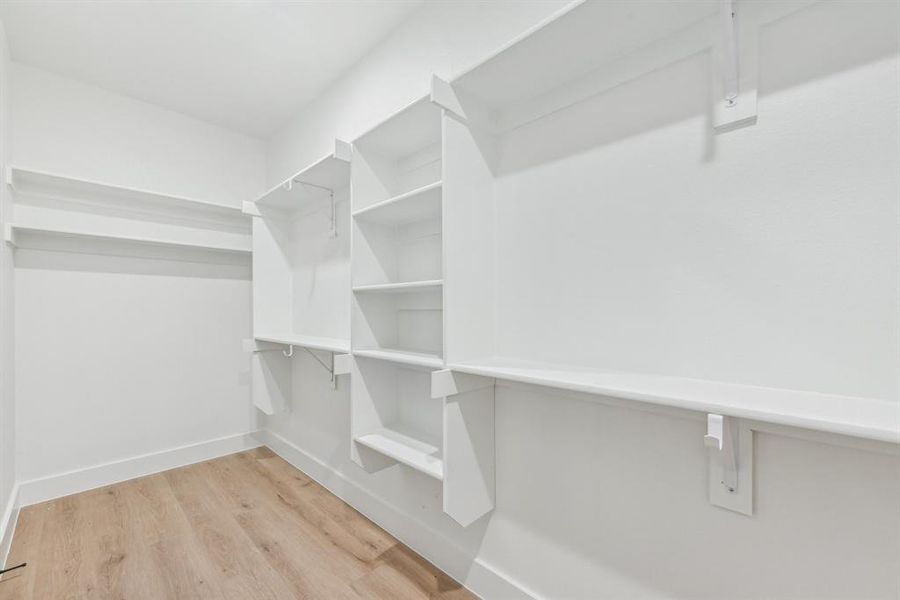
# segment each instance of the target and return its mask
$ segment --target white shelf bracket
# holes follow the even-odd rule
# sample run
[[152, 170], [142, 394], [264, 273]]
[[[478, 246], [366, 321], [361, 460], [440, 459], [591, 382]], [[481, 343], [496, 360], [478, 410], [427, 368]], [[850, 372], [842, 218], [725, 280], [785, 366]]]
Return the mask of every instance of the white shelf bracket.
[[735, 0], [719, 0], [720, 6], [718, 37], [714, 44], [714, 81], [713, 89], [715, 94], [714, 117], [714, 127], [717, 132], [722, 133], [755, 124], [757, 120], [758, 38], [756, 26], [742, 21]]
[[708, 470], [709, 499], [712, 504], [748, 515], [752, 515], [753, 479], [753, 431], [738, 419], [717, 414], [707, 414], [707, 432], [704, 438], [704, 444], [709, 449]]
[[432, 74], [430, 97], [430, 101], [435, 104], [454, 115], [457, 119], [465, 121], [467, 118], [466, 113], [455, 91], [450, 83]]
[[494, 386], [495, 382], [494, 378], [455, 372], [449, 369], [432, 371], [431, 376], [431, 394], [432, 398], [444, 398], [481, 389]]
[[246, 201], [242, 201], [242, 212], [243, 214], [255, 217], [261, 217], [262, 214], [257, 206], [254, 202]]
[[3, 230], [3, 234], [5, 242], [9, 245], [13, 247], [17, 246], [16, 234], [12, 224], [6, 223], [8, 224], [4, 224]]

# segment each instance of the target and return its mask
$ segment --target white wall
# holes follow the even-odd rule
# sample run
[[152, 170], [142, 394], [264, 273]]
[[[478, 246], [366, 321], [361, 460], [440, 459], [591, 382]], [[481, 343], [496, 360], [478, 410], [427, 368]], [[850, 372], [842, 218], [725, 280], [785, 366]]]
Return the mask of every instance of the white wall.
[[[0, 249], [0, 507], [0, 511], [6, 509], [16, 478], [14, 455], [15, 451], [14, 352], [14, 318], [13, 273], [12, 250], [4, 243]], [[5, 170], [9, 158], [10, 88], [10, 75], [11, 65], [5, 31], [0, 21], [0, 169]], [[8, 188], [4, 184], [0, 189], [0, 227], [10, 220], [10, 201]], [[0, 533], [6, 523], [0, 523]]]
[[329, 152], [335, 138], [351, 141], [392, 113], [428, 93], [432, 73], [447, 79], [481, 61], [484, 57], [569, 4], [571, 0], [495, 0], [491, 2], [476, 0], [439, 0], [428, 2], [361, 61], [312, 102], [298, 110], [297, 117], [268, 141], [267, 180], [270, 186], [279, 183], [302, 167]]
[[[484, 569], [494, 570], [534, 596], [558, 599], [641, 598], [890, 598], [900, 597], [900, 456], [874, 447], [853, 448], [815, 439], [757, 433], [755, 516], [747, 517], [711, 506], [706, 497], [706, 454], [702, 445], [703, 423], [697, 415], [641, 411], [586, 401], [584, 396], [513, 384], [497, 386], [497, 507], [492, 515], [463, 530], [442, 513], [438, 484], [399, 466], [369, 476], [349, 460], [349, 387], [346, 381], [333, 393], [319, 367], [302, 353], [295, 361], [292, 413], [265, 419], [266, 428], [294, 447], [291, 455], [325, 483], [457, 577], [482, 590]], [[855, 190], [866, 190], [859, 209], [868, 216], [833, 223], [837, 229], [865, 223], [890, 265], [897, 263], [897, 120], [900, 65], [896, 6], [887, 3], [862, 5], [825, 3], [764, 36], [759, 125], [716, 140], [706, 137], [708, 115], [692, 111], [704, 103], [705, 88], [666, 112], [673, 72], [656, 73], [636, 84], [643, 86], [632, 102], [656, 102], [663, 119], [635, 128], [636, 118], [605, 132], [602, 151], [618, 173], [637, 173], [648, 164], [696, 162], [687, 172], [701, 180], [724, 161], [746, 160], [746, 177], [764, 178], [767, 170], [789, 165], [768, 165], [766, 156], [789, 156], [793, 148], [803, 152], [785, 177], [799, 185], [811, 165], [828, 165], [842, 181], [814, 182], [792, 194], [837, 186], [853, 199]], [[461, 4], [430, 3], [269, 142], [268, 180], [272, 184], [327, 150], [331, 136], [351, 138], [426, 91], [430, 71], [447, 76], [559, 7], [532, 3]], [[875, 379], [859, 392], [896, 397], [896, 367], [873, 363]], [[875, 349], [856, 349], [876, 361], [896, 359], [896, 319], [888, 320]], [[767, 54], [766, 44], [792, 34], [799, 29], [809, 36], [793, 55]], [[766, 381], [792, 383], [815, 388], [815, 373], [805, 364], [802, 373], [765, 372]], [[820, 380], [827, 389], [847, 392], [860, 377], [831, 371]], [[791, 218], [797, 236], [827, 235], [828, 227]], [[772, 236], [785, 217], [773, 209], [755, 215]], [[694, 202], [714, 205], [718, 188], [697, 186]], [[896, 299], [896, 281], [883, 281], [875, 287]], [[750, 336], [756, 357], [763, 353], [764, 336]], [[831, 161], [838, 155], [860, 167], [842, 169]], [[848, 260], [839, 246], [824, 262]], [[561, 225], [579, 223], [574, 206]], [[627, 192], [628, 182], [615, 180], [614, 194]], [[678, 63], [671, 69], [693, 69], [696, 65]], [[728, 235], [721, 244], [741, 243]]]
[[[240, 344], [250, 333], [250, 261], [184, 257], [179, 260], [158, 260], [99, 248], [99, 254], [18, 249], [16, 255], [17, 478], [23, 482], [251, 431], [256, 427], [249, 401], [249, 361]], [[264, 189], [264, 148], [262, 142], [150, 105], [17, 64], [13, 74], [13, 160], [22, 166], [236, 206]]]
[[184, 115], [31, 67], [14, 63], [14, 107], [18, 108], [12, 132], [15, 162], [19, 165], [98, 181], [237, 206], [242, 201], [254, 198], [264, 187], [265, 155], [260, 141]]

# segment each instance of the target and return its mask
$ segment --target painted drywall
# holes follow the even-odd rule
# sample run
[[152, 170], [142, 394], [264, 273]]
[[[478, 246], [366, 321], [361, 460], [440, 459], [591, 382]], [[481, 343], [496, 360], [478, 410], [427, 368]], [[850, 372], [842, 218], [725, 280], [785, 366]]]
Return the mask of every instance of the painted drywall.
[[264, 187], [265, 154], [260, 140], [191, 118], [184, 115], [14, 62], [13, 71], [14, 108], [16, 115], [12, 131], [13, 157], [17, 165], [118, 185], [143, 189], [234, 206], [259, 194]]
[[[13, 286], [14, 278], [12, 250], [5, 243], [0, 248], [0, 512], [0, 519], [5, 519], [15, 485], [15, 412], [14, 389], [15, 372], [14, 353], [14, 297]], [[4, 172], [9, 159], [10, 89], [10, 74], [11, 66], [5, 30], [0, 21], [0, 171]], [[10, 201], [8, 188], [4, 185], [0, 187], [0, 228], [10, 220]], [[8, 541], [8, 532], [3, 529], [10, 523], [0, 521], [0, 561], [5, 559], [2, 544]]]
[[[302, 354], [294, 359], [293, 403], [289, 413], [264, 419], [277, 447], [317, 474], [321, 481], [486, 597], [532, 596], [559, 599], [642, 598], [894, 598], [900, 595], [900, 456], [881, 447], [854, 448], [827, 441], [766, 433], [756, 434], [755, 515], [749, 518], [708, 504], [702, 419], [590, 402], [586, 396], [506, 383], [496, 387], [496, 510], [465, 530], [441, 512], [440, 485], [401, 466], [368, 475], [349, 460], [349, 383], [344, 378], [334, 393], [318, 365]], [[695, 181], [691, 207], [720, 203], [714, 173], [730, 173], [757, 195], [772, 198], [757, 211], [745, 206], [768, 240], [794, 236], [830, 253], [816, 258], [824, 273], [851, 260], [870, 273], [869, 259], [885, 261], [875, 272], [890, 275], [862, 286], [879, 317], [878, 324], [855, 321], [836, 328], [822, 321], [819, 335], [837, 336], [856, 348], [853, 366], [819, 374], [802, 356], [801, 337], [817, 352], [813, 323], [823, 307], [790, 306], [797, 328], [768, 345], [762, 329], [747, 337], [752, 366], [733, 356], [690, 366], [693, 373], [738, 378], [762, 377], [767, 383], [896, 397], [896, 363], [898, 321], [887, 305], [897, 300], [896, 263], [898, 235], [897, 120], [900, 65], [896, 3], [821, 3], [764, 32], [761, 60], [760, 121], [755, 127], [719, 137], [709, 135], [707, 78], [695, 79], [699, 59], [676, 63], [623, 89], [632, 110], [648, 110], [654, 119], [611, 119], [600, 148], [563, 155], [558, 169], [610, 161], [611, 198], [625, 195], [631, 182], [649, 178], [647, 166], [664, 173], [668, 162]], [[274, 183], [326, 151], [331, 136], [353, 137], [426, 91], [430, 70], [445, 75], [460, 62], [470, 62], [547, 13], [526, 3], [480, 7], [439, 3], [424, 10], [319, 99], [299, 112], [297, 120], [269, 142], [269, 183]], [[555, 231], [568, 231], [585, 222], [576, 206], [547, 218]], [[779, 370], [758, 360], [765, 350], [801, 359], [795, 370]], [[816, 243], [858, 227], [873, 245]], [[651, 231], [639, 232], [645, 250], [663, 260], [670, 256]], [[761, 268], [778, 260], [746, 251], [738, 268]], [[681, 325], [673, 332], [689, 347], [708, 342]], [[803, 220], [791, 215], [798, 194], [817, 218]], [[816, 304], [815, 292], [836, 293], [810, 284], [809, 293], [785, 300]], [[622, 358], [641, 359], [629, 339], [618, 337]], [[741, 236], [727, 235], [719, 243], [733, 255]], [[859, 326], [878, 343], [859, 348]], [[687, 297], [699, 298], [702, 279], [694, 277]], [[667, 367], [658, 348], [642, 359]], [[503, 592], [486, 571], [515, 584]], [[852, 296], [822, 300], [829, 310]], [[810, 198], [818, 193], [827, 199], [821, 209]], [[866, 256], [842, 254], [840, 248], [853, 248]], [[817, 179], [803, 187], [808, 167]], [[789, 43], [800, 31], [807, 44]], [[653, 202], [668, 202], [668, 195], [656, 194]], [[531, 325], [553, 327], [552, 318]], [[774, 201], [790, 188], [790, 198]], [[765, 181], [770, 171], [782, 178]]]
[[[16, 381], [17, 479], [25, 482], [245, 433], [256, 428], [249, 398], [249, 361], [240, 344], [250, 333], [251, 294], [249, 260], [187, 255], [175, 260], [160, 260], [104, 247], [91, 247], [79, 253], [19, 248], [16, 252]], [[30, 168], [234, 205], [261, 192], [264, 179], [263, 143], [181, 115], [18, 64], [13, 71], [13, 161]]]
[[297, 111], [297, 116], [268, 141], [267, 160], [267, 181], [270, 186], [278, 184], [299, 169], [329, 152], [335, 138], [353, 140], [394, 112], [429, 93], [432, 73], [447, 79], [468, 68], [513, 39], [571, 4], [571, 0], [499, 0], [488, 2], [477, 0], [439, 0], [429, 2], [368, 53], [367, 57], [343, 75], [320, 96]]

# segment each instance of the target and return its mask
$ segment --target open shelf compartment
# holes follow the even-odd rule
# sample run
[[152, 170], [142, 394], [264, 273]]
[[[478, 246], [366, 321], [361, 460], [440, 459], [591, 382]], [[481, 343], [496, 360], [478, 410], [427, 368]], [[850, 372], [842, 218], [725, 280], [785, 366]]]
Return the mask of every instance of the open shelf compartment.
[[367, 471], [376, 471], [399, 462], [438, 480], [443, 480], [443, 458], [441, 402], [430, 395], [430, 371], [426, 369], [392, 364], [357, 356], [356, 363], [358, 372], [354, 374], [351, 417], [353, 445], [352, 458]]

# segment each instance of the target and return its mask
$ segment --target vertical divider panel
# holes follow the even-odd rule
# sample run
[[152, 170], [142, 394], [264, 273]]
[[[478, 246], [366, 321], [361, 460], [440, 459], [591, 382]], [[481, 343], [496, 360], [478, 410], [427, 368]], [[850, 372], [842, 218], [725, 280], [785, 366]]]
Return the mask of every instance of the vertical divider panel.
[[445, 109], [443, 119], [444, 141], [444, 278], [446, 357], [448, 363], [494, 355], [495, 317], [495, 239], [494, 172], [496, 160], [496, 141], [486, 129], [463, 121]]

